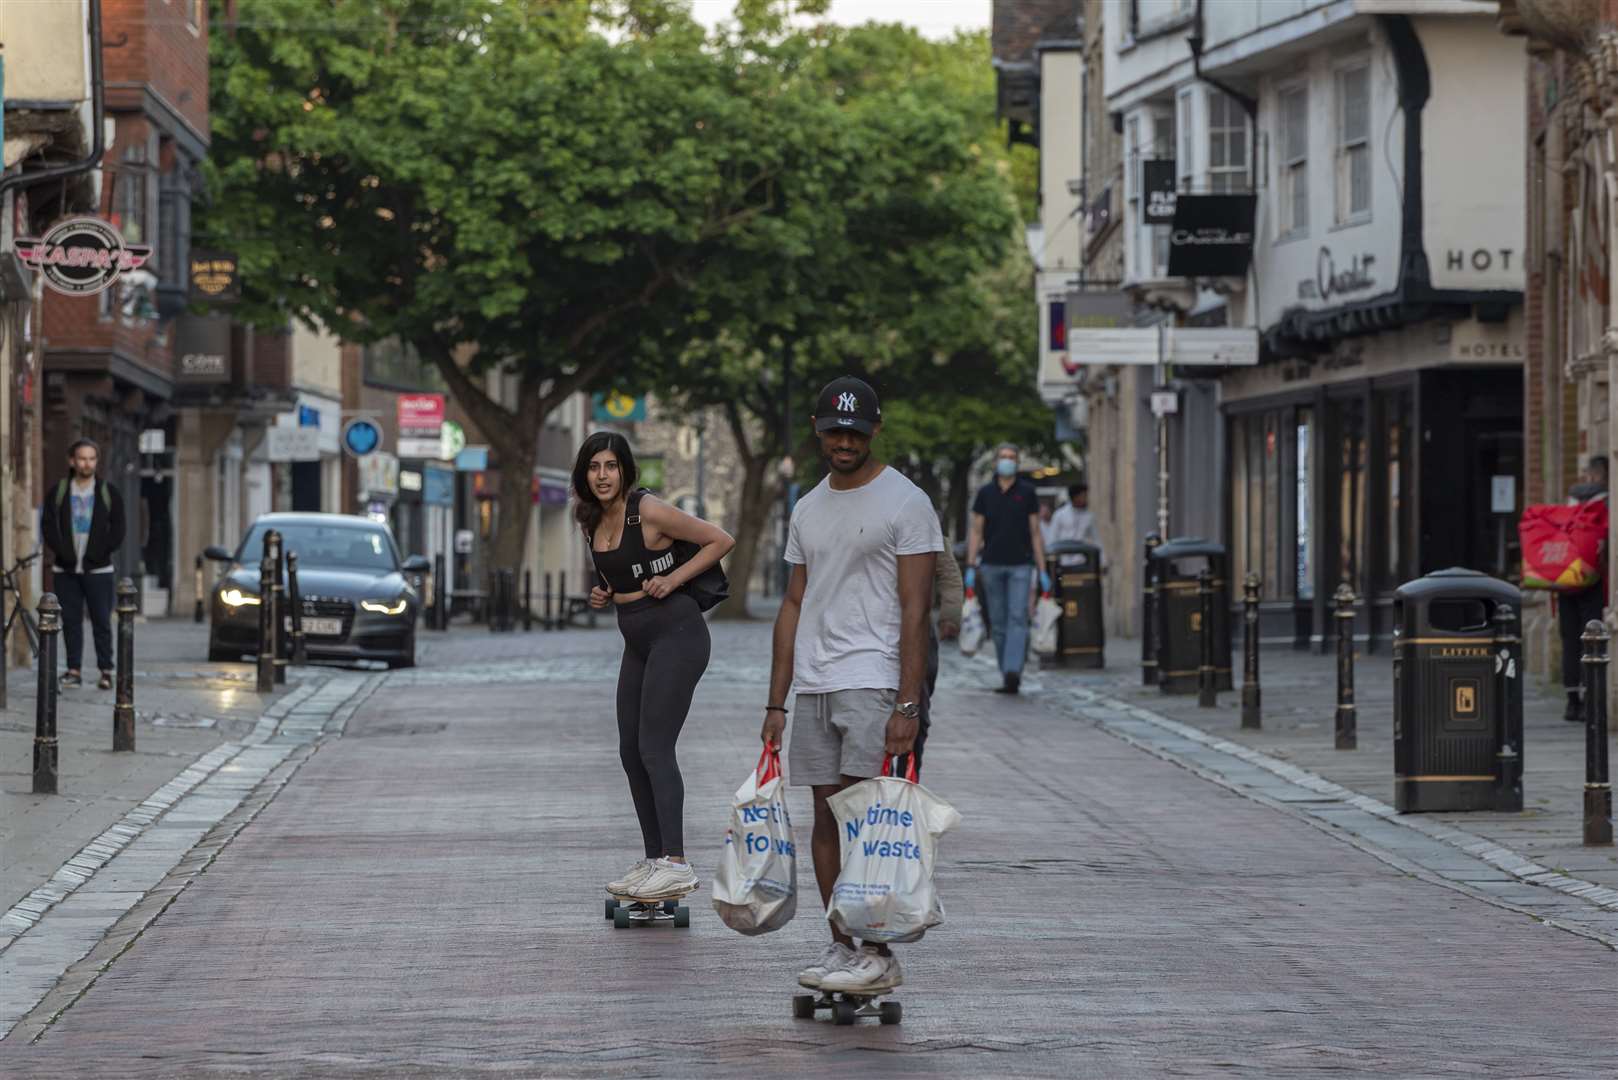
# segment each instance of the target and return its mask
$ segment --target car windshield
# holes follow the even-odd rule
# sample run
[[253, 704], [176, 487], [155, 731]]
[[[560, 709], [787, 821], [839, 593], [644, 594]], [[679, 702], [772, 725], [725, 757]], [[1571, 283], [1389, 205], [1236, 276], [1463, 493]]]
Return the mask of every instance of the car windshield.
[[[283, 550], [297, 553], [300, 568], [339, 567], [389, 571], [397, 568], [398, 560], [390, 534], [381, 528], [323, 524], [308, 522], [278, 522], [275, 526], [283, 537]], [[263, 536], [271, 527], [260, 521], [253, 526], [238, 553], [238, 561], [253, 566], [262, 558]]]

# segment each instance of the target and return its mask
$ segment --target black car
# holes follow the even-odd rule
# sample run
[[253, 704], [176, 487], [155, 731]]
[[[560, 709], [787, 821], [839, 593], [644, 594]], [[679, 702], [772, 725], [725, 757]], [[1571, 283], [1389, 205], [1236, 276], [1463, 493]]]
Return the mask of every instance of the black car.
[[411, 580], [429, 570], [428, 559], [418, 555], [402, 560], [390, 530], [384, 525], [358, 516], [318, 513], [270, 513], [257, 518], [235, 553], [213, 545], [204, 552], [208, 558], [230, 564], [211, 593], [210, 661], [233, 661], [258, 652], [260, 564], [265, 534], [272, 529], [281, 533], [284, 552], [296, 552], [306, 650], [309, 659], [385, 661], [389, 667], [412, 667], [415, 662], [415, 629], [420, 602]]

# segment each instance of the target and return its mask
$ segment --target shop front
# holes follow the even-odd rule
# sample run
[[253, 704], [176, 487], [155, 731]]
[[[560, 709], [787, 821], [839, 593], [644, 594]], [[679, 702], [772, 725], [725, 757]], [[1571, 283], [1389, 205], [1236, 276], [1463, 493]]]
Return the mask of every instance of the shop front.
[[1522, 508], [1523, 406], [1519, 360], [1522, 325], [1516, 317], [1504, 323], [1421, 323], [1397, 331], [1341, 341], [1332, 351], [1312, 360], [1284, 360], [1223, 379], [1230, 509], [1228, 537], [1235, 580], [1256, 572], [1262, 581], [1261, 633], [1266, 640], [1320, 648], [1329, 635], [1331, 598], [1341, 582], [1350, 585], [1366, 613], [1356, 628], [1375, 644], [1390, 633], [1392, 593], [1401, 583], [1434, 570], [1457, 565], [1514, 581], [1521, 567], [1514, 526]]

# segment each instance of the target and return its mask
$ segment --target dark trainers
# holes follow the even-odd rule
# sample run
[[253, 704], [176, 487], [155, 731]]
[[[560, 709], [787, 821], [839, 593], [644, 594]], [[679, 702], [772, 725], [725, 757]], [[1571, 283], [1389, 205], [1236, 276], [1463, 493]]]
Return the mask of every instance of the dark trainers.
[[112, 689], [114, 684], [114, 677], [112, 672], [108, 671], [101, 671], [97, 684], [97, 688], [103, 690]]
[[82, 686], [82, 679], [80, 673], [76, 671], [67, 671], [59, 678], [59, 685], [64, 688], [73, 688]]

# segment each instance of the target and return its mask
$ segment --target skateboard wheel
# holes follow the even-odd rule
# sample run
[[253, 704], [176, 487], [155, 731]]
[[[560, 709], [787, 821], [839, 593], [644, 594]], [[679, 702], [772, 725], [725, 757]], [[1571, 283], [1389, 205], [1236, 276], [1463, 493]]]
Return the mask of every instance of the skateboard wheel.
[[845, 1026], [854, 1024], [857, 1012], [857, 1008], [854, 1003], [846, 1000], [839, 1000], [834, 1002], [832, 1006], [834, 1023], [839, 1026]]
[[879, 1006], [879, 1020], [882, 1025], [896, 1025], [902, 1022], [902, 1004], [898, 1002], [881, 1002]]
[[672, 909], [674, 927], [683, 928], [689, 927], [690, 923], [690, 911], [688, 907], [684, 906], [677, 906]]
[[664, 911], [673, 912], [679, 908], [679, 901], [670, 899], [662, 902], [662, 907]]
[[793, 995], [792, 1004], [792, 1013], [795, 1019], [813, 1019], [815, 1012], [815, 996], [808, 994]]
[[629, 909], [620, 907], [615, 909], [612, 914], [613, 923], [616, 929], [629, 928], [632, 924]]
[[605, 918], [609, 920], [613, 919], [615, 911], [619, 905], [617, 900], [609, 897], [605, 902]]

